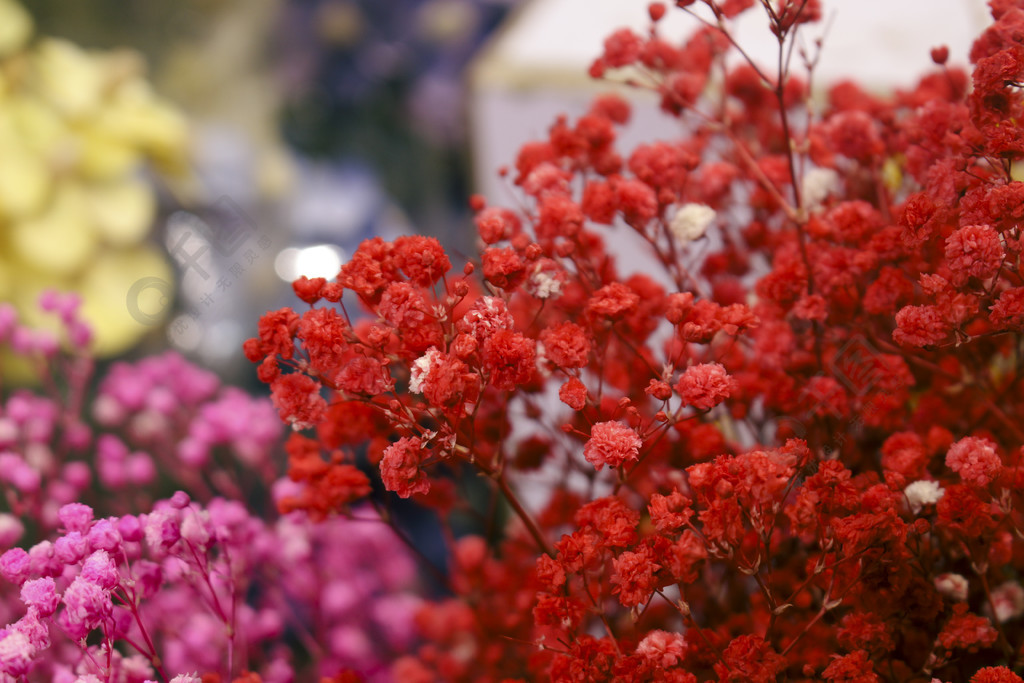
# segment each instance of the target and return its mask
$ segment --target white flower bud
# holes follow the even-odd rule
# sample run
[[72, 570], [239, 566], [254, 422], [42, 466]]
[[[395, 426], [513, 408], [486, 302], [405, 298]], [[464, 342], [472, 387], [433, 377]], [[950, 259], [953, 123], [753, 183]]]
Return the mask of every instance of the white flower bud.
[[840, 179], [835, 170], [823, 168], [816, 168], [809, 171], [804, 175], [801, 185], [801, 197], [805, 208], [812, 211], [820, 206], [829, 195], [834, 194], [838, 191]]
[[904, 493], [907, 499], [912, 512], [916, 515], [922, 510], [925, 505], [929, 505], [937, 503], [944, 494], [944, 490], [936, 481], [920, 480], [910, 484], [905, 488]]
[[716, 212], [711, 208], [705, 205], [696, 203], [688, 203], [681, 207], [676, 213], [669, 226], [674, 237], [682, 244], [698, 239], [703, 235], [716, 216]]

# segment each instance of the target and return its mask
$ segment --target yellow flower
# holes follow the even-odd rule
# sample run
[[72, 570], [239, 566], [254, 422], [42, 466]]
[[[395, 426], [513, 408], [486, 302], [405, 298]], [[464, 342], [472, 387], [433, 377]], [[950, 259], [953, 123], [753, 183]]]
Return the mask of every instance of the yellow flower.
[[168, 311], [174, 273], [160, 250], [145, 244], [156, 214], [156, 197], [142, 170], [147, 163], [164, 172], [179, 174], [187, 169], [188, 127], [184, 117], [155, 93], [144, 78], [142, 60], [131, 51], [93, 52], [58, 38], [41, 38], [31, 45], [32, 20], [14, 0], [0, 0], [0, 301], [13, 301], [24, 319], [33, 322], [37, 297], [45, 289], [73, 289], [83, 297], [83, 317], [94, 327], [96, 349], [99, 354], [121, 353], [161, 322]]

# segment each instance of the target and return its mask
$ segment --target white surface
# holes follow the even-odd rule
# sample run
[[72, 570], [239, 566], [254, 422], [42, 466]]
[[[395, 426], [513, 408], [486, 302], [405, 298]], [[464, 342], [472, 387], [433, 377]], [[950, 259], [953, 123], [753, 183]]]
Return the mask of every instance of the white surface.
[[[817, 75], [825, 80], [851, 75], [880, 87], [904, 83], [931, 66], [929, 49], [942, 44], [949, 45], [952, 61], [964, 63], [972, 40], [990, 20], [984, 0], [824, 0], [824, 21], [800, 28], [802, 43], [812, 49], [815, 38], [825, 37], [825, 47]], [[519, 68], [573, 70], [583, 73], [600, 51], [604, 38], [623, 25], [645, 34], [649, 25], [646, 0], [535, 0], [529, 3], [495, 44], [491, 58]], [[767, 18], [761, 9], [755, 6], [734, 22], [734, 36], [754, 59], [766, 64], [775, 64], [778, 43], [767, 30]], [[666, 39], [687, 36], [699, 23], [667, 0], [668, 10], [658, 29]], [[707, 10], [698, 4], [692, 8]]]
[[[580, 115], [595, 93], [610, 89], [610, 84], [590, 80], [585, 71], [600, 53], [604, 37], [623, 25], [644, 33], [649, 25], [646, 0], [535, 0], [521, 9], [478, 60], [472, 75], [471, 115], [476, 188], [492, 203], [510, 204], [515, 196], [495, 173], [500, 166], [513, 164], [518, 148], [525, 142], [542, 138], [558, 114]], [[931, 68], [930, 48], [945, 44], [950, 48], [950, 64], [965, 64], [970, 45], [989, 20], [985, 0], [824, 0], [825, 21], [801, 28], [801, 44], [813, 51], [814, 41], [824, 35], [824, 46], [814, 79], [818, 86], [849, 76], [868, 88], [882, 90], [911, 85], [918, 76]], [[633, 124], [620, 139], [620, 149], [628, 149], [639, 141], [670, 137], [678, 132], [678, 123], [661, 114], [653, 100], [625, 90], [636, 101]], [[774, 64], [778, 42], [768, 31], [763, 11], [755, 7], [737, 21], [733, 29], [738, 41], [759, 63]], [[667, 0], [668, 11], [658, 30], [665, 39], [683, 40], [698, 24]]]

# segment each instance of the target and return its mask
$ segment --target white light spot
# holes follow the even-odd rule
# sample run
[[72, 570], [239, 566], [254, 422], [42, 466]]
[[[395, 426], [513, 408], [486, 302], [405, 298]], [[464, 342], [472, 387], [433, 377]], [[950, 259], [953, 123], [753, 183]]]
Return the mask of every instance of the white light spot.
[[325, 244], [301, 248], [290, 247], [279, 252], [274, 262], [274, 268], [277, 275], [286, 282], [290, 283], [304, 275], [310, 278], [321, 277], [332, 279], [336, 276], [344, 260], [345, 253], [337, 246]]

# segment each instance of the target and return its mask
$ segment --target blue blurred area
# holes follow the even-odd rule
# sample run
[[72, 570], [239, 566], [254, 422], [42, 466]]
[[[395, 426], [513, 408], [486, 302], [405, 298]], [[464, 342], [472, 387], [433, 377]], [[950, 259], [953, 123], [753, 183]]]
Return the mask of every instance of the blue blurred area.
[[469, 244], [455, 225], [465, 218], [464, 205], [469, 192], [468, 183], [463, 72], [472, 56], [509, 10], [511, 0], [299, 0], [286, 6], [278, 36], [284, 93], [283, 135], [294, 149], [311, 157], [360, 161], [378, 178], [384, 189], [407, 212], [418, 231], [436, 235], [449, 246], [460, 248]]

